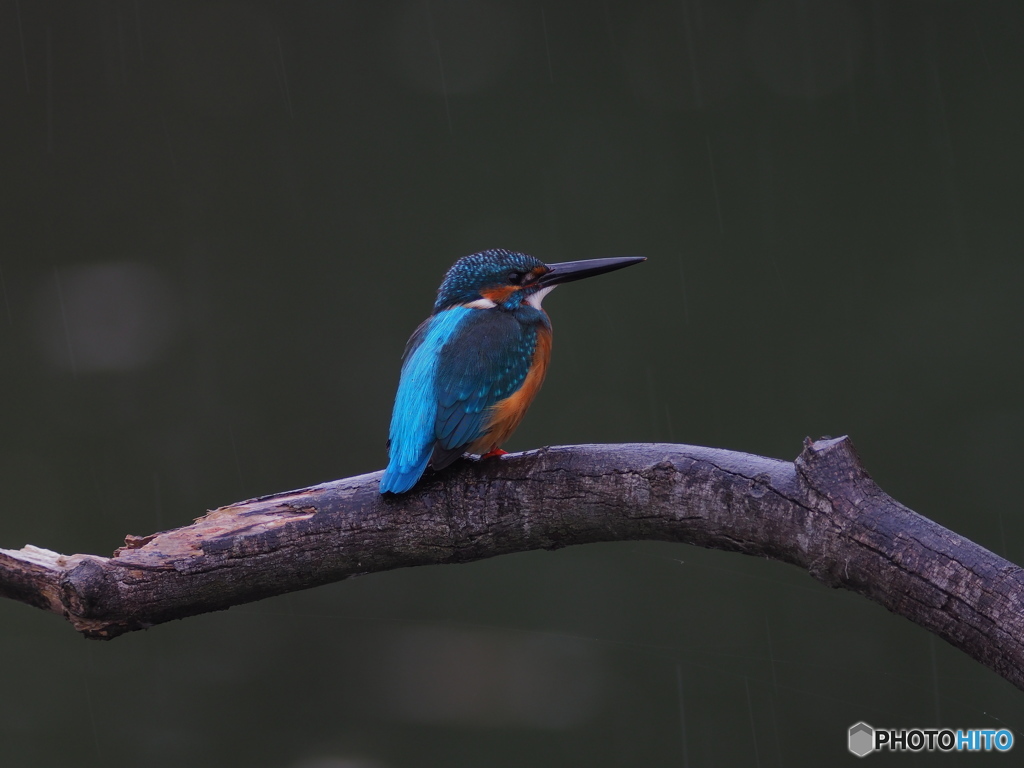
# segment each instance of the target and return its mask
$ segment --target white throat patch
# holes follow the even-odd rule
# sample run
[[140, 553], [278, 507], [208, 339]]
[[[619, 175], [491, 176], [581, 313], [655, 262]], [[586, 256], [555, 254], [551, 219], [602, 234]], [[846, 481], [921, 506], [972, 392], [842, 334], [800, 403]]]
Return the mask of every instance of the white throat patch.
[[552, 285], [543, 288], [529, 296], [526, 301], [531, 306], [538, 310], [542, 309], [541, 305], [544, 297], [558, 286], [556, 285]]

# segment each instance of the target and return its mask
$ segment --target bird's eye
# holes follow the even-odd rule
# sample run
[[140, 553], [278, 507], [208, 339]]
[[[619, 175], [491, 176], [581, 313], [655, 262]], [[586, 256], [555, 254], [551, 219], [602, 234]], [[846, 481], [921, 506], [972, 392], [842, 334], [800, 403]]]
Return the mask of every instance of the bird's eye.
[[513, 272], [508, 273], [507, 278], [508, 282], [514, 285], [518, 285], [522, 282], [524, 275], [522, 272], [517, 272], [513, 271]]

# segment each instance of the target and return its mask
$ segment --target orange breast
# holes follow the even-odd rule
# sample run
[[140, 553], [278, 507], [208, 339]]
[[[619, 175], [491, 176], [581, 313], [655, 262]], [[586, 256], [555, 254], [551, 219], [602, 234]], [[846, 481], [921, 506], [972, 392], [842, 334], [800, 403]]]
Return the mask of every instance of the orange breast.
[[519, 425], [542, 385], [550, 358], [552, 339], [551, 329], [540, 325], [537, 334], [537, 343], [530, 369], [521, 387], [511, 395], [492, 406], [485, 434], [469, 447], [469, 452], [483, 454], [499, 447], [507, 440]]

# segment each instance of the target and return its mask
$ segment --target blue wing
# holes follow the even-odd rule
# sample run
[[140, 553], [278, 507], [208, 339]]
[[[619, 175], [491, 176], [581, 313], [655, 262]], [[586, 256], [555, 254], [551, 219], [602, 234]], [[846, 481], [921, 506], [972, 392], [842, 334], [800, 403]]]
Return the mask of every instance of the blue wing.
[[537, 326], [523, 324], [510, 313], [456, 307], [433, 316], [410, 340], [391, 424], [390, 449], [391, 461], [381, 481], [381, 492], [401, 493], [414, 486], [428, 464], [440, 470], [459, 457], [470, 444], [483, 435], [490, 407], [519, 389], [529, 371], [537, 341]]
[[380, 492], [401, 493], [411, 489], [428, 465], [435, 440], [434, 427], [437, 408], [435, 390], [438, 357], [442, 348], [454, 335], [460, 323], [476, 310], [456, 307], [431, 316], [414, 334], [407, 346], [398, 390], [393, 411], [389, 436], [389, 463], [380, 481]]
[[436, 443], [430, 464], [435, 469], [442, 469], [463, 454], [466, 448], [484, 434], [491, 407], [520, 388], [530, 369], [537, 340], [536, 326], [523, 324], [510, 312], [477, 311], [459, 329], [458, 338], [441, 350], [436, 388], [438, 405], [435, 429]]

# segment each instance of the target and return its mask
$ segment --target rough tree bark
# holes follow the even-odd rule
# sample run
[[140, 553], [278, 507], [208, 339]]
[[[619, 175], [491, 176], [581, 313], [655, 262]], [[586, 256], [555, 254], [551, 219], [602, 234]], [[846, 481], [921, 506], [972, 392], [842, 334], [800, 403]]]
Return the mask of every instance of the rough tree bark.
[[859, 593], [930, 630], [1024, 690], [1024, 575], [1021, 568], [908, 509], [884, 493], [864, 471], [848, 438], [809, 440], [794, 463], [734, 452], [673, 444], [588, 445], [551, 448], [479, 462], [465, 461], [401, 497], [379, 496], [379, 472], [243, 502], [212, 511], [189, 526], [143, 537], [133, 536], [110, 558], [79, 554], [66, 556], [30, 546], [18, 551], [0, 550], [0, 595], [61, 614], [87, 637], [108, 638], [163, 622], [367, 573], [417, 565], [467, 562], [507, 553], [601, 541], [654, 540], [681, 542], [776, 559], [799, 566], [824, 583]]

